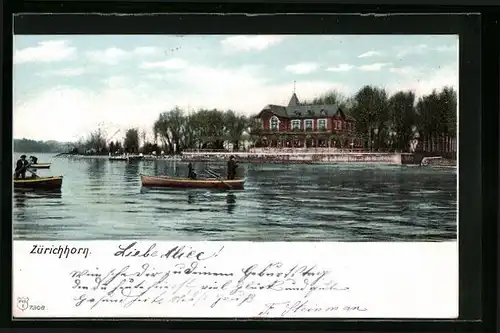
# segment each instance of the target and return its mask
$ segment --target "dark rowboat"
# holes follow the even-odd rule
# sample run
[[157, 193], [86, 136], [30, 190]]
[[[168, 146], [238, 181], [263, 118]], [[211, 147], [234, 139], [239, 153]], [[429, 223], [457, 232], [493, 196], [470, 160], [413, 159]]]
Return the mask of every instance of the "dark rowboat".
[[63, 176], [52, 176], [48, 177], [29, 178], [21, 179], [14, 179], [14, 188], [21, 188], [44, 189], [60, 189], [62, 186]]
[[34, 169], [49, 169], [51, 165], [51, 163], [38, 163], [36, 164], [31, 164], [30, 167]]
[[217, 189], [243, 189], [244, 187], [245, 179], [241, 179], [229, 180], [213, 178], [197, 179], [180, 178], [176, 178], [165, 176], [154, 176], [140, 175], [141, 179], [142, 186], [149, 187], [159, 187], [182, 188], [194, 188]]
[[109, 157], [109, 160], [112, 161], [128, 161], [128, 158], [127, 157], [123, 157], [113, 156], [114, 157]]

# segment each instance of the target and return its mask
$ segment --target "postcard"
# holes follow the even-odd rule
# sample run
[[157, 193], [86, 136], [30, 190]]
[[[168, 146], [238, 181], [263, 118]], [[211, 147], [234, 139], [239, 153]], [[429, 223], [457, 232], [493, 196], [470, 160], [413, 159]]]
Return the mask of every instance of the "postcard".
[[211, 318], [458, 318], [458, 298], [458, 35], [14, 35], [13, 188], [13, 317], [104, 318], [108, 317]]

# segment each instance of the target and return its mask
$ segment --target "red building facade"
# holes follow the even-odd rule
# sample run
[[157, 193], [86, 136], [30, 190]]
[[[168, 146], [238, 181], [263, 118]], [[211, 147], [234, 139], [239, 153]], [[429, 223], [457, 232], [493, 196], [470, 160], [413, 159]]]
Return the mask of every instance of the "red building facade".
[[359, 143], [354, 134], [355, 127], [354, 120], [346, 115], [338, 105], [308, 105], [300, 104], [296, 94], [294, 93], [287, 106], [273, 105], [268, 105], [261, 110], [259, 114], [255, 117], [258, 121], [260, 127], [258, 131], [257, 147], [294, 147], [298, 148], [319, 147], [325, 147], [348, 148], [357, 147]]

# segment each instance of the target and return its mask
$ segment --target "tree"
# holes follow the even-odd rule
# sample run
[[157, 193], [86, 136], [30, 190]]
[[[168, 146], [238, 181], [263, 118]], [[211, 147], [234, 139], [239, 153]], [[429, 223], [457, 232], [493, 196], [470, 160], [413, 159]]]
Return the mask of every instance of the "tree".
[[239, 146], [241, 139], [243, 133], [248, 126], [249, 120], [244, 116], [240, 115], [236, 115], [234, 111], [228, 109], [224, 114], [224, 119], [225, 127], [227, 134], [227, 138], [233, 145], [233, 150], [239, 150]]
[[123, 151], [122, 143], [119, 141], [115, 141], [115, 143], [114, 143], [116, 151], [121, 152]]
[[347, 110], [349, 109], [348, 104], [348, 98], [343, 94], [342, 93], [335, 90], [331, 90], [315, 98], [310, 101], [304, 101], [303, 104], [311, 105], [337, 105], [343, 110]]
[[457, 115], [458, 111], [457, 106], [457, 94], [455, 90], [451, 87], [444, 87], [439, 94], [440, 108], [442, 114], [440, 118], [442, 122], [443, 142], [441, 149], [451, 153], [452, 149], [452, 145], [453, 141], [456, 137], [457, 133]]
[[422, 97], [418, 100], [416, 108], [418, 117], [417, 124], [421, 139], [422, 150], [429, 152], [452, 152], [452, 143], [456, 137], [457, 115], [457, 95], [454, 89], [450, 87], [444, 87], [439, 93], [434, 89], [431, 94]]
[[94, 153], [100, 153], [107, 150], [107, 146], [106, 133], [100, 126], [97, 129], [89, 134], [87, 139], [83, 142], [83, 147], [85, 151], [90, 151]]
[[125, 150], [129, 153], [137, 153], [139, 149], [139, 132], [137, 128], [132, 128], [127, 130], [125, 135], [124, 142], [124, 146]]
[[388, 135], [390, 138], [392, 148], [402, 151], [407, 151], [413, 134], [413, 128], [416, 119], [415, 108], [415, 94], [412, 92], [405, 92], [401, 91], [391, 96], [388, 102], [389, 104], [389, 118], [390, 122]]
[[109, 153], [114, 154], [116, 151], [115, 143], [112, 141], [111, 141], [108, 146], [108, 151]]
[[181, 136], [184, 129], [183, 128], [185, 125], [185, 117], [183, 116], [183, 112], [180, 108], [176, 107], [172, 110], [161, 114], [155, 123], [154, 128], [155, 136], [159, 136], [163, 142], [165, 147], [169, 153], [176, 153], [180, 151]]
[[433, 152], [436, 150], [436, 140], [439, 130], [438, 113], [436, 109], [439, 104], [439, 98], [437, 93], [434, 89], [431, 94], [420, 97], [417, 103], [416, 107], [418, 118], [417, 124], [422, 142], [422, 147], [424, 151]]
[[384, 134], [387, 133], [386, 129], [388, 125], [389, 112], [388, 97], [387, 92], [383, 89], [370, 86], [363, 86], [355, 95], [352, 111], [352, 115], [355, 120], [355, 128], [357, 133], [365, 142], [364, 147], [372, 150], [374, 147], [378, 148], [382, 148], [384, 141]]
[[252, 141], [253, 145], [259, 145], [260, 134], [262, 130], [262, 124], [259, 119], [258, 119], [254, 117], [250, 117], [248, 120], [248, 124], [246, 130], [246, 131], [249, 135], [250, 141]]

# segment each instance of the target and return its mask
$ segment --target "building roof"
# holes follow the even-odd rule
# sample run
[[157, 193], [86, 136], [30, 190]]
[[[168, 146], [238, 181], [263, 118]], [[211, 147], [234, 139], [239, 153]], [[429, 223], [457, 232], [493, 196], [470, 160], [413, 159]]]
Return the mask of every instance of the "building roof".
[[300, 105], [300, 103], [297, 96], [294, 92], [288, 104], [288, 107], [293, 107], [299, 105]]
[[255, 117], [259, 117], [264, 112], [270, 112], [275, 115], [281, 118], [290, 118], [301, 119], [327, 117], [339, 116], [343, 118], [349, 119], [351, 118], [346, 116], [342, 109], [336, 104], [312, 105], [302, 105], [300, 104], [296, 94], [294, 93], [291, 98], [288, 106], [274, 105], [275, 104], [268, 105], [262, 109], [260, 113]]

